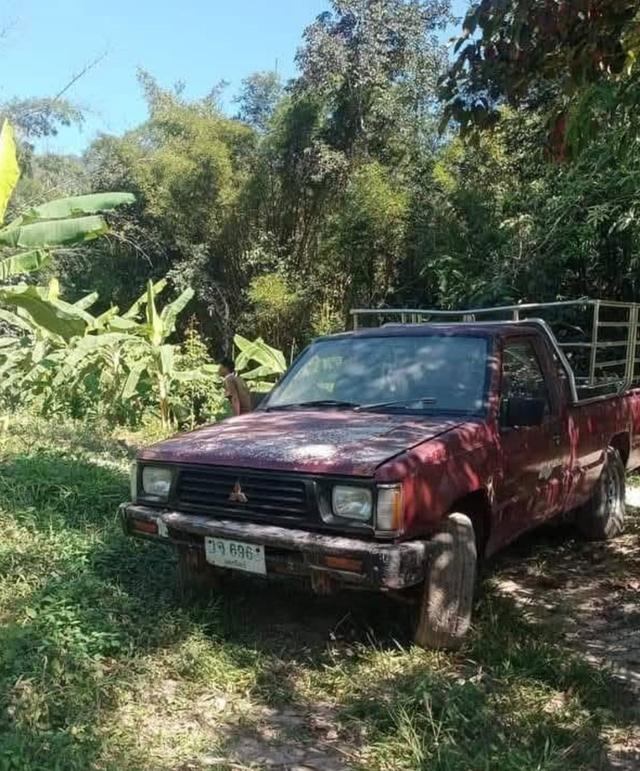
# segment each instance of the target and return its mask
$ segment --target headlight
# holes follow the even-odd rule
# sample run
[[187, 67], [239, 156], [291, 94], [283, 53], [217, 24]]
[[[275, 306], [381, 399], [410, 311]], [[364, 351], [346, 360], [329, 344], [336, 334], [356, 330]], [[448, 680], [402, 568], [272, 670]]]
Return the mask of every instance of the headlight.
[[392, 533], [400, 531], [402, 529], [404, 514], [404, 506], [402, 490], [402, 486], [398, 484], [390, 484], [378, 486], [376, 513], [376, 531], [381, 531]]
[[142, 472], [142, 489], [145, 496], [160, 501], [164, 501], [168, 500], [170, 490], [172, 481], [172, 472], [170, 468], [155, 466], [144, 466]]
[[332, 508], [334, 515], [344, 518], [366, 521], [370, 519], [372, 514], [372, 496], [371, 492], [368, 488], [353, 486], [339, 485], [333, 487], [332, 494]]

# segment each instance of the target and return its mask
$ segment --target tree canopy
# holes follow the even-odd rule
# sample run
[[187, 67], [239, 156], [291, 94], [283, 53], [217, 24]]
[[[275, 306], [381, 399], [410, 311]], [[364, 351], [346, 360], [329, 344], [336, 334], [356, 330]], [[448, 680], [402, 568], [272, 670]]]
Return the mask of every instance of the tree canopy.
[[196, 292], [189, 307], [212, 353], [230, 352], [235, 334], [266, 339], [291, 355], [314, 335], [346, 327], [351, 306], [392, 304], [453, 307], [490, 302], [561, 299], [588, 294], [638, 300], [640, 177], [637, 148], [639, 14], [635, 2], [490, 0], [472, 3], [451, 55], [442, 44], [443, 29], [451, 22], [446, 0], [336, 0], [303, 33], [297, 59], [299, 74], [287, 83], [272, 71], [249, 74], [228, 112], [221, 108], [220, 85], [203, 98], [189, 101], [181, 88], [163, 89], [149, 73], [140, 73], [140, 85], [148, 105], [148, 120], [122, 136], [99, 136], [81, 158], [34, 156], [12, 203], [15, 209], [42, 198], [52, 184], [61, 195], [129, 189], [136, 197], [135, 205], [111, 218], [113, 236], [57, 258], [55, 273], [71, 301], [97, 290], [96, 313], [132, 304], [146, 282], [166, 276], [178, 294], [191, 285]]

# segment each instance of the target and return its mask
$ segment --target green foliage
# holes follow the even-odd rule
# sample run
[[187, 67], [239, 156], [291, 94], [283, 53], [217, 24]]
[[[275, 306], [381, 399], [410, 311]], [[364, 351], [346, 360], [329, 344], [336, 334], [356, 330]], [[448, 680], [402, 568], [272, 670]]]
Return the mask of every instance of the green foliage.
[[[228, 415], [228, 403], [218, 377], [206, 377], [178, 381], [175, 386], [173, 401], [180, 426], [191, 429], [204, 423], [214, 422]], [[190, 372], [205, 371], [213, 364], [205, 343], [199, 331], [196, 319], [192, 315], [185, 330], [180, 349], [178, 366], [180, 370]]]
[[631, 92], [637, 92], [637, 60], [640, 50], [638, 6], [633, 0], [615, 0], [605, 3], [595, 3], [590, 0], [570, 0], [541, 4], [533, 0], [483, 0], [472, 4], [464, 21], [462, 33], [455, 46], [456, 58], [443, 84], [442, 95], [445, 102], [445, 120], [452, 118], [466, 129], [472, 126], [486, 127], [498, 119], [501, 106], [506, 102], [509, 106], [549, 110], [557, 153], [563, 154], [567, 127], [567, 113], [573, 117], [572, 123], [588, 123], [597, 117], [589, 108], [597, 105], [600, 128]]
[[[343, 287], [343, 312], [354, 306], [374, 306], [383, 302], [394, 289], [400, 278], [398, 270], [406, 248], [404, 243], [409, 203], [409, 195], [400, 180], [394, 180], [392, 172], [375, 160], [359, 167], [352, 175], [341, 202], [328, 226], [326, 269], [333, 272], [338, 266], [339, 276], [350, 276]], [[333, 281], [329, 274], [326, 281]]]
[[[88, 311], [98, 300], [97, 293], [91, 293], [72, 305], [60, 299], [55, 280], [47, 289], [23, 285], [5, 288], [6, 296], [17, 310], [0, 312], [0, 320], [21, 332], [19, 336], [0, 338], [0, 402], [12, 410], [21, 405], [48, 415], [59, 414], [138, 426], [153, 416], [164, 430], [217, 419], [226, 412], [226, 404], [217, 369], [192, 321], [183, 344], [173, 342], [179, 318], [193, 298], [194, 291], [189, 287], [159, 310], [157, 299], [167, 286], [166, 279], [153, 284], [150, 280], [145, 292], [121, 315], [117, 306], [95, 317]], [[251, 389], [257, 392], [269, 391], [286, 366], [283, 354], [258, 339], [251, 341], [236, 335], [238, 371], [244, 374]]]
[[239, 118], [260, 131], [266, 130], [276, 106], [282, 97], [283, 91], [282, 81], [277, 72], [257, 72], [243, 79], [241, 92], [235, 101], [239, 104]]
[[419, 0], [413, 3], [402, 0], [351, 0], [341, 1], [333, 0], [330, 11], [321, 14], [304, 32], [305, 44], [297, 56], [302, 75], [297, 87], [321, 95], [331, 111], [328, 128], [335, 145], [348, 153], [373, 153], [380, 158], [386, 158], [396, 150], [404, 156], [407, 150], [401, 146], [412, 141], [420, 130], [420, 121], [433, 94], [439, 72], [445, 60], [444, 51], [437, 43], [436, 31], [448, 18], [449, 3], [438, 0]]
[[237, 334], [233, 339], [238, 351], [235, 361], [236, 372], [242, 376], [251, 391], [258, 393], [264, 393], [271, 390], [275, 382], [286, 370], [286, 361], [282, 352], [266, 344], [261, 338], [251, 341]]
[[[60, 199], [32, 208], [0, 229], [0, 245], [10, 248], [10, 254], [0, 253], [0, 281], [6, 281], [23, 273], [38, 270], [49, 258], [49, 249], [67, 247], [97, 238], [107, 232], [107, 225], [101, 213], [133, 201], [133, 196], [126, 193], [106, 193]], [[38, 326], [55, 335], [67, 339], [81, 333], [86, 323], [82, 310], [59, 300], [51, 290], [24, 284], [0, 285], [0, 303], [20, 309]], [[9, 123], [5, 120], [0, 135], [0, 221], [4, 216], [7, 206], [18, 181], [19, 175], [13, 131]]]
[[[336, 595], [330, 603], [310, 602], [308, 590], [292, 583], [235, 581], [228, 591], [187, 604], [175, 589], [176, 561], [170, 549], [125, 537], [113, 512], [128, 495], [128, 465], [137, 445], [148, 444], [156, 435], [123, 433], [115, 435], [65, 420], [43, 421], [14, 416], [0, 438], [0, 618], [0, 769], [82, 771], [89, 769], [155, 771], [206, 765], [215, 757], [222, 768], [237, 766], [238, 750], [271, 729], [263, 750], [307, 750], [321, 769], [344, 761], [329, 752], [333, 745], [348, 748], [350, 765], [374, 771], [470, 771], [580, 771], [601, 766], [605, 756], [614, 760], [611, 744], [632, 753], [638, 718], [634, 699], [606, 668], [592, 665], [559, 638], [555, 614], [534, 622], [510, 595], [502, 598], [487, 580], [477, 612], [477, 629], [461, 655], [428, 652], [409, 645], [403, 607], [367, 593]], [[521, 546], [518, 564], [527, 587], [538, 585], [541, 600], [548, 600], [549, 575], [560, 576], [558, 543], [548, 547], [542, 539]], [[580, 601], [603, 570], [585, 571], [584, 544], [565, 546], [579, 569]], [[616, 584], [633, 584], [639, 569], [631, 540], [615, 567]], [[495, 568], [513, 583], [514, 564]], [[631, 539], [638, 536], [638, 519], [630, 519]], [[229, 744], [229, 736], [240, 737], [241, 745]]]
[[270, 340], [280, 348], [295, 339], [296, 329], [301, 340], [307, 331], [306, 306], [304, 294], [288, 285], [287, 280], [277, 273], [262, 273], [252, 279], [247, 294], [252, 307], [243, 325], [249, 332]]
[[32, 98], [22, 99], [14, 98], [0, 105], [0, 119], [6, 119], [16, 126], [21, 135], [29, 139], [52, 136], [57, 134], [59, 126], [81, 125], [83, 121], [83, 114], [81, 110], [64, 98]]
[[193, 242], [205, 242], [221, 228], [227, 208], [233, 203], [241, 180], [243, 157], [251, 147], [252, 133], [249, 128], [223, 117], [211, 98], [192, 105], [185, 102], [177, 95], [162, 91], [149, 76], [143, 73], [141, 79], [149, 102], [150, 120], [144, 128], [131, 136], [132, 149], [143, 162], [136, 165], [135, 178], [150, 216], [161, 222], [164, 231]]
[[[450, 18], [445, 0], [336, 0], [305, 30], [298, 57], [299, 75], [283, 89], [275, 73], [255, 73], [244, 80], [238, 99], [238, 118], [231, 119], [219, 108], [219, 87], [204, 98], [188, 101], [182, 88], [163, 90], [146, 72], [139, 75], [149, 111], [148, 120], [122, 137], [99, 137], [80, 161], [34, 157], [10, 205], [10, 219], [31, 210], [45, 183], [60, 186], [62, 198], [87, 195], [94, 190], [132, 190], [136, 204], [108, 214], [114, 237], [77, 243], [72, 251], [60, 250], [44, 274], [57, 276], [71, 305], [92, 290], [100, 295], [90, 311], [104, 329], [126, 335], [132, 331], [113, 308], [127, 308], [135, 301], [137, 288], [164, 275], [178, 292], [194, 287], [189, 309], [210, 351], [231, 351], [235, 334], [267, 340], [291, 357], [315, 335], [347, 328], [352, 305], [459, 306], [523, 300], [550, 300], [585, 295], [637, 300], [639, 180], [636, 156], [640, 91], [636, 59], [639, 42], [635, 4], [621, 0], [606, 6], [555, 1], [542, 9], [528, 0], [472, 3], [450, 73], [439, 34]], [[14, 248], [0, 265], [1, 275], [17, 270]], [[464, 129], [462, 137], [436, 131], [444, 112], [445, 124]], [[34, 265], [42, 258], [34, 245], [23, 264]]]

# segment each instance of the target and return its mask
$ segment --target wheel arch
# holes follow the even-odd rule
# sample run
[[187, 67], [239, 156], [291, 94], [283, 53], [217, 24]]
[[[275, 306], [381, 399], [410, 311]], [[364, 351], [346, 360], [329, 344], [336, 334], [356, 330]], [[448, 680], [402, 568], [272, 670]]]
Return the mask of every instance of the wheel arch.
[[476, 544], [479, 557], [484, 556], [485, 550], [491, 533], [492, 519], [492, 507], [488, 491], [484, 488], [480, 488], [457, 499], [452, 506], [450, 511], [465, 514], [470, 518], [473, 524], [476, 535]]
[[629, 433], [625, 431], [617, 434], [612, 437], [608, 444], [619, 452], [626, 469], [629, 460], [630, 452], [630, 437]]

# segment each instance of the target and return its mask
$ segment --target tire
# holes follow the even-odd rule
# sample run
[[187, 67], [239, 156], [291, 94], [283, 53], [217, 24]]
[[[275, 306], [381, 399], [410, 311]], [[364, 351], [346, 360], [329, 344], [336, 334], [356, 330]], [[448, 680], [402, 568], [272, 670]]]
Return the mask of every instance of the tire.
[[447, 517], [442, 528], [433, 538], [434, 550], [428, 566], [414, 637], [416, 644], [424, 648], [453, 650], [459, 648], [470, 627], [477, 574], [477, 560], [476, 537], [471, 519], [466, 514], [452, 513]]
[[200, 596], [220, 588], [221, 580], [215, 569], [206, 560], [203, 551], [183, 546], [177, 546], [177, 567], [176, 571], [177, 587], [179, 595], [184, 598]]
[[607, 447], [604, 467], [591, 498], [577, 513], [576, 524], [581, 535], [588, 540], [608, 540], [621, 534], [624, 528], [626, 476], [625, 467], [619, 452], [614, 447]]

